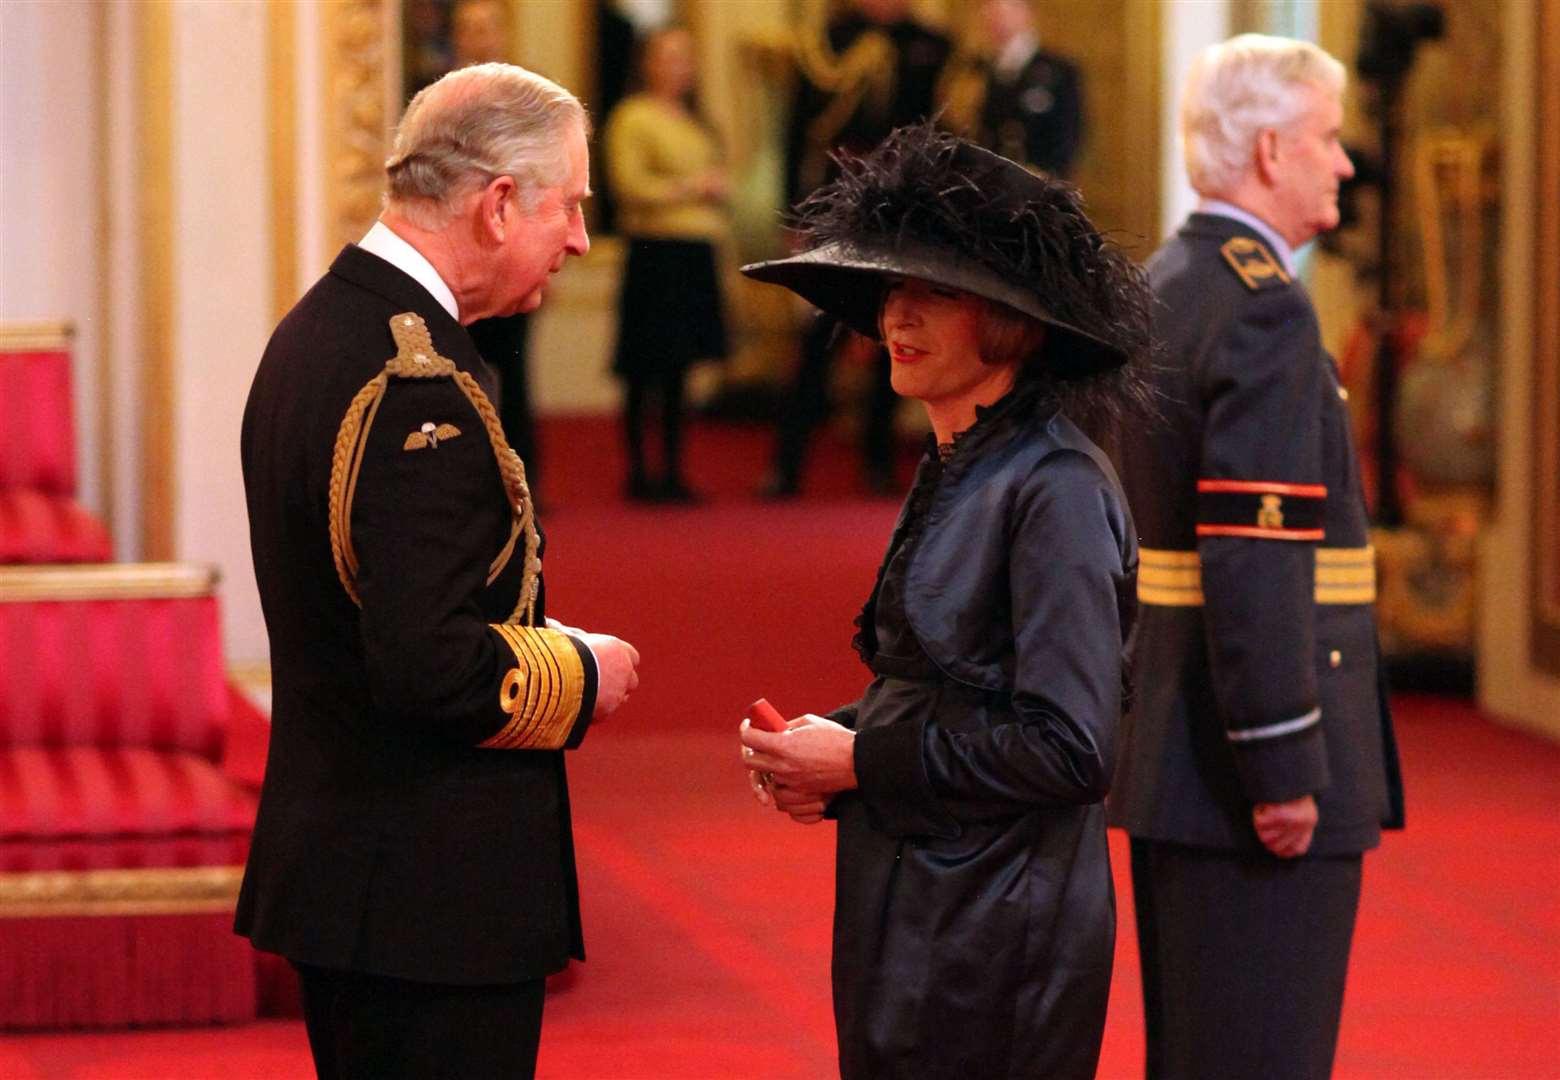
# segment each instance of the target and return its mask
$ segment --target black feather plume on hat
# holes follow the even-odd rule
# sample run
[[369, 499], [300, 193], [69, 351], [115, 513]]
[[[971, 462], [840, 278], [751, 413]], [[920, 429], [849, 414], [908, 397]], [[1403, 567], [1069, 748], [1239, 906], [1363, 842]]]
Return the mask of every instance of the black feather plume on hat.
[[[1051, 379], [1070, 412], [1118, 414], [1148, 405], [1142, 371], [1151, 354], [1150, 312], [1153, 301], [1144, 271], [1091, 223], [1078, 190], [1069, 183], [1028, 172], [1018, 165], [924, 123], [897, 129], [866, 156], [837, 156], [838, 176], [798, 206], [792, 220], [805, 249], [862, 247], [941, 250], [978, 264], [1035, 300], [1048, 314], [1044, 320], [1074, 334], [1050, 334], [1037, 366]], [[1094, 345], [1105, 345], [1116, 356], [1108, 366], [1081, 354]]]
[[[794, 223], [807, 247], [878, 240], [899, 244], [908, 240], [959, 251], [1019, 285], [1032, 289], [1059, 319], [1131, 356], [1148, 348], [1151, 295], [1142, 271], [1115, 245], [1101, 235], [1086, 214], [1079, 191], [1066, 182], [1029, 173], [1017, 165], [924, 123], [898, 129], [866, 156], [838, 156], [839, 175], [797, 207]], [[1013, 181], [1016, 172], [1024, 172], [1021, 184]]]

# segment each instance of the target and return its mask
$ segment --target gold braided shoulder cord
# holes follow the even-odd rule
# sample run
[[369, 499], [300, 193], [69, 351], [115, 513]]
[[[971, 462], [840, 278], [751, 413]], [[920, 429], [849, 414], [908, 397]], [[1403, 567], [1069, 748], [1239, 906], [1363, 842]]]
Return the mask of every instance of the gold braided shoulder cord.
[[508, 541], [490, 565], [486, 583], [491, 584], [508, 564], [520, 535], [525, 537], [524, 563], [518, 602], [507, 622], [533, 624], [540, 571], [539, 538], [523, 462], [507, 442], [494, 407], [474, 378], [436, 351], [423, 318], [411, 312], [394, 315], [389, 324], [399, 352], [354, 397], [338, 430], [333, 452], [329, 494], [329, 523], [332, 551], [339, 578], [354, 603], [362, 606], [355, 584], [358, 565], [351, 539], [351, 509], [369, 430], [392, 377], [414, 379], [451, 378], [462, 391], [484, 423], [508, 495], [512, 514], [512, 527]]
[[803, 179], [810, 187], [823, 181], [829, 151], [834, 147], [838, 135], [865, 99], [872, 111], [884, 112], [893, 100], [896, 77], [896, 51], [890, 37], [878, 30], [865, 30], [842, 54], [835, 56], [828, 42], [826, 24], [820, 21], [799, 31], [796, 47], [796, 62], [803, 76], [824, 92], [833, 95], [832, 100], [806, 128], [808, 159], [803, 172], [817, 174]]

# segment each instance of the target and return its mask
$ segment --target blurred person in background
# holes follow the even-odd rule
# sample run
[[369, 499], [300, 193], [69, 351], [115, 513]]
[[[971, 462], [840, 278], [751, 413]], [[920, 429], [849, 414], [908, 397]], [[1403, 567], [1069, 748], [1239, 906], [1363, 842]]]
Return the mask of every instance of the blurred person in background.
[[[716, 136], [697, 110], [695, 48], [689, 31], [669, 25], [649, 33], [642, 42], [639, 70], [641, 86], [615, 108], [605, 127], [609, 182], [618, 206], [618, 227], [629, 243], [619, 299], [618, 335], [613, 368], [624, 384], [623, 420], [628, 462], [625, 496], [634, 501], [688, 503], [698, 499], [682, 472], [686, 373], [693, 362], [724, 358], [727, 344], [715, 244], [727, 229], [728, 182]], [[658, 413], [661, 441], [661, 468], [651, 467], [645, 439], [651, 416]]]
[[1083, 138], [1081, 77], [1076, 66], [1062, 56], [1042, 49], [1030, 0], [985, 0], [981, 8], [981, 23], [991, 51], [984, 63], [984, 95], [979, 117], [977, 140], [989, 149], [1033, 169], [1061, 178], [1070, 178]]
[[450, 37], [455, 68], [471, 64], [508, 60], [511, 50], [511, 22], [509, 0], [458, 0], [452, 9]]
[[[856, 156], [873, 150], [893, 129], [935, 116], [938, 79], [952, 49], [948, 38], [911, 16], [909, 0], [853, 0], [822, 28], [822, 42], [812, 42], [804, 31], [793, 60], [797, 73], [786, 134], [786, 188], [788, 205], [795, 205], [834, 174], [831, 155]], [[897, 402], [890, 380], [887, 353], [853, 336], [827, 313], [811, 319], [802, 336], [799, 364], [778, 418], [773, 467], [761, 493], [774, 498], [798, 496], [809, 440], [830, 413], [830, 379], [836, 356], [849, 352], [871, 367], [862, 415], [863, 480], [869, 491], [881, 494], [895, 492], [893, 425]]]

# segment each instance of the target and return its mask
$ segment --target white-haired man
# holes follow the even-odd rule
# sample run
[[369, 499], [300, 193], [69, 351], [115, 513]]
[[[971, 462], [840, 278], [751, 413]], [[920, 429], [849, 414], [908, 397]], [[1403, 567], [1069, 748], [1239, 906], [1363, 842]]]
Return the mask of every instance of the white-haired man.
[[571, 629], [544, 617], [540, 539], [521, 461], [506, 444], [491, 400], [496, 384], [464, 327], [481, 318], [534, 310], [548, 277], [589, 246], [579, 204], [588, 195], [587, 116], [571, 93], [510, 64], [486, 64], [459, 70], [420, 92], [405, 112], [389, 162], [385, 212], [358, 245], [349, 245], [274, 331], [250, 391], [241, 438], [252, 550], [271, 645], [274, 709], [269, 759], [237, 916], [237, 930], [299, 968], [309, 1040], [320, 1077], [526, 1077], [534, 1072], [546, 975], [583, 956], [563, 752], [578, 745], [591, 719], [613, 712], [637, 683], [635, 649], [615, 637]]
[[1192, 65], [1180, 119], [1187, 167], [1202, 204], [1149, 262], [1163, 357], [1155, 376], [1165, 420], [1123, 438], [1123, 476], [1141, 538], [1135, 696], [1108, 805], [1111, 822], [1128, 831], [1142, 968], [1149, 1078], [1326, 1078], [1332, 1068], [1365, 852], [1378, 844], [1381, 828], [1401, 825], [1402, 805], [1395, 744], [1380, 679], [1373, 610], [1374, 567], [1343, 392], [1308, 298], [1296, 282], [1292, 250], [1338, 224], [1337, 192], [1353, 169], [1339, 141], [1345, 71], [1335, 59], [1308, 43], [1247, 34], [1211, 47]]

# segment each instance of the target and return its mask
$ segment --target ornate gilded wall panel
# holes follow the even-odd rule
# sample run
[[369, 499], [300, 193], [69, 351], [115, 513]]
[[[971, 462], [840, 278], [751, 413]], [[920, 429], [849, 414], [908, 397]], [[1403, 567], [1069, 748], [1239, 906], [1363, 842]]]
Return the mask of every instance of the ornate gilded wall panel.
[[377, 217], [383, 188], [383, 168], [392, 128], [396, 120], [399, 88], [399, 5], [392, 0], [331, 0], [321, 5], [325, 67], [327, 120], [324, 129], [326, 222], [324, 231], [328, 258], [345, 243], [358, 240]]

